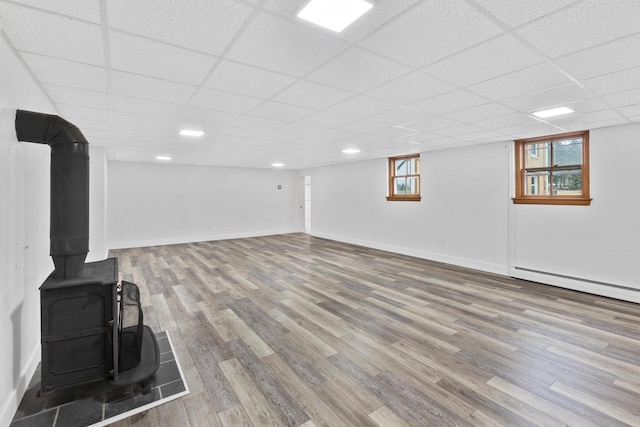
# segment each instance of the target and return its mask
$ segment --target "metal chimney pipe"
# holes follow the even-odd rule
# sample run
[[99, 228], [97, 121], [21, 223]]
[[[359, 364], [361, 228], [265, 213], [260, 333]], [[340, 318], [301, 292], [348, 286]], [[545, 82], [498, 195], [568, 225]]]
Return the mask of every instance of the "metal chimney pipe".
[[79, 276], [82, 272], [89, 249], [89, 164], [88, 141], [77, 127], [58, 116], [17, 109], [15, 123], [16, 134], [19, 141], [47, 144], [51, 147], [51, 178], [50, 251], [55, 267], [54, 278], [59, 279], [75, 278]]

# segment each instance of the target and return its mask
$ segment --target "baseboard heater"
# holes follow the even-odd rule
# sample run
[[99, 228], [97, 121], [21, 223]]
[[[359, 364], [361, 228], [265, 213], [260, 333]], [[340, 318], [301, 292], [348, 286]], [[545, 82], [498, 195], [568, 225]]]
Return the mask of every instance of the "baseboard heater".
[[[526, 280], [536, 281], [525, 273], [529, 273], [534, 275], [547, 276], [549, 280], [556, 279], [560, 279], [560, 282], [556, 281], [552, 282], [542, 282], [551, 285], [609, 297], [636, 302], [640, 302], [640, 289], [626, 286], [573, 276], [517, 266], [512, 269], [524, 273], [525, 278], [515, 274], [514, 277]], [[583, 289], [577, 285], [584, 284], [589, 288]], [[569, 284], [576, 284], [573, 286], [566, 286]], [[632, 292], [626, 296], [628, 292]], [[592, 287], [594, 285], [597, 287]]]

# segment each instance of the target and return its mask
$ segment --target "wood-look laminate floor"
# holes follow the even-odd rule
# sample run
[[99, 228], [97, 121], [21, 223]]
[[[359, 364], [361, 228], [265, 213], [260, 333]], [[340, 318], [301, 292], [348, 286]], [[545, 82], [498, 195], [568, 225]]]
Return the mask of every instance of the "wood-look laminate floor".
[[121, 422], [117, 426], [254, 426], [271, 425], [312, 426], [438, 426], [461, 425], [492, 426], [640, 426], [640, 305], [614, 300], [298, 234], [112, 251], [119, 260], [122, 277], [141, 286], [145, 323], [157, 330], [169, 331], [192, 394]]

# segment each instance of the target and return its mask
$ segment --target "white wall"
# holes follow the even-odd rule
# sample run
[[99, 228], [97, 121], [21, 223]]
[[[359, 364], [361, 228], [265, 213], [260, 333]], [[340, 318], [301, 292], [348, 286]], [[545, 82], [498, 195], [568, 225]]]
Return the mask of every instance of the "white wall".
[[100, 147], [92, 146], [89, 140], [90, 168], [90, 212], [89, 235], [89, 253], [87, 257], [87, 262], [102, 260], [106, 258], [108, 254], [106, 220], [107, 198], [107, 161], [106, 150]]
[[382, 159], [318, 168], [299, 172], [311, 176], [313, 210], [311, 224], [312, 235], [328, 238], [503, 274], [507, 274], [509, 181], [507, 176], [511, 159], [508, 142], [460, 149], [422, 153], [421, 158], [422, 201], [418, 202], [386, 202], [387, 180], [387, 160]]
[[134, 247], [253, 236], [294, 232], [296, 228], [296, 208], [295, 201], [296, 187], [295, 172], [278, 170], [183, 166], [177, 165], [109, 162], [107, 224], [109, 248]]
[[52, 113], [56, 113], [52, 105], [8, 46], [4, 39], [0, 37], [0, 199], [4, 201], [0, 205], [0, 283], [2, 287], [0, 302], [0, 342], [9, 344], [0, 346], [0, 425], [4, 426], [9, 424], [40, 358], [40, 316], [38, 287], [54, 267], [49, 255], [49, 163], [50, 151], [47, 146], [27, 143], [19, 143], [16, 138], [14, 124], [16, 108]]
[[549, 206], [517, 205], [513, 206], [513, 226], [515, 235], [513, 253], [513, 266], [584, 279], [588, 281], [579, 282], [556, 276], [549, 276], [513, 269], [513, 276], [525, 278], [619, 298], [629, 299], [640, 302], [640, 293], [635, 296], [620, 289], [604, 287], [589, 281], [602, 282], [640, 290], [640, 201], [638, 197], [640, 185], [640, 174], [637, 169], [640, 156], [640, 125], [639, 124], [590, 130], [590, 174], [592, 205], [588, 206]]
[[389, 202], [385, 200], [387, 184], [385, 159], [360, 162], [301, 171], [298, 175], [312, 175], [313, 202], [312, 234], [328, 238], [517, 277], [538, 282], [636, 302], [640, 300], [640, 273], [640, 200], [636, 196], [640, 187], [640, 173], [636, 173], [640, 150], [640, 124], [591, 130], [590, 135], [591, 206], [513, 205], [513, 142], [422, 153], [422, 202]]

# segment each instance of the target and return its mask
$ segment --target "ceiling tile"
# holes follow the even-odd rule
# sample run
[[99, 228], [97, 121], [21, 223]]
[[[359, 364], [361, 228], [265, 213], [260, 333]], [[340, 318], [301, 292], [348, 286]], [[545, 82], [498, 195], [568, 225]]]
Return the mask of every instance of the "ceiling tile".
[[352, 132], [361, 133], [374, 133], [387, 128], [391, 125], [386, 123], [375, 121], [367, 119], [360, 119], [346, 124], [339, 127], [339, 129]]
[[556, 134], [562, 132], [562, 130], [541, 121], [535, 121], [535, 122], [495, 129], [496, 131], [504, 134], [512, 139], [517, 139]]
[[384, 55], [406, 64], [416, 67], [422, 67], [489, 38], [503, 32], [500, 28], [462, 0], [449, 0], [447, 1], [433, 1], [425, 2], [407, 12], [362, 41], [361, 45], [373, 51]]
[[573, 102], [586, 99], [593, 97], [576, 83], [556, 87], [508, 99], [502, 101], [503, 104], [519, 111], [529, 113], [535, 111], [567, 105]]
[[41, 83], [48, 83], [101, 92], [107, 92], [106, 75], [104, 68], [95, 66], [82, 64], [66, 60], [25, 53], [20, 54], [28, 66]]
[[111, 65], [112, 69], [168, 80], [195, 85], [199, 85], [216, 61], [216, 57], [171, 46], [158, 42], [126, 34], [113, 30], [109, 32], [111, 59]]
[[113, 132], [114, 140], [119, 140], [125, 141], [125, 144], [130, 144], [132, 140], [141, 140], [143, 139], [150, 142], [157, 141], [159, 137], [165, 134], [165, 130], [157, 127], [151, 127], [134, 124], [127, 124], [123, 123], [118, 126], [117, 130]]
[[389, 81], [411, 71], [411, 68], [396, 63], [392, 61], [355, 47], [350, 49], [312, 73], [307, 78], [311, 80], [354, 92], [361, 92]]
[[602, 95], [633, 89], [640, 87], [640, 67], [635, 67], [629, 69], [608, 74], [583, 81], [584, 85], [597, 94]]
[[234, 45], [226, 57], [231, 59], [248, 64], [301, 77], [309, 73], [346, 48], [346, 43], [321, 31], [307, 26], [299, 22], [293, 22], [263, 12], [256, 17]]
[[640, 33], [626, 38], [617, 40], [573, 54], [565, 56], [554, 61], [554, 62], [567, 71], [574, 77], [581, 80], [630, 68], [640, 66], [640, 55], [632, 55], [628, 52], [635, 52], [640, 44]]
[[411, 124], [411, 128], [424, 132], [430, 132], [435, 130], [453, 126], [460, 125], [461, 123], [455, 120], [445, 117], [434, 117], [430, 118], [424, 119]]
[[146, 77], [136, 75], [117, 71], [111, 71], [112, 83], [112, 89], [114, 94], [135, 97], [148, 100], [163, 102], [184, 104], [195, 90], [193, 86]]
[[95, 108], [108, 109], [108, 98], [106, 93], [57, 85], [53, 84], [42, 84], [45, 90], [53, 100], [56, 103], [60, 103]]
[[593, 130], [594, 129], [615, 126], [624, 125], [629, 124], [629, 120], [621, 117], [612, 119], [596, 121], [589, 121], [588, 123], [566, 124], [562, 126], [567, 132], [580, 131], [587, 129]]
[[311, 125], [315, 126], [326, 127], [335, 127], [339, 126], [355, 121], [355, 118], [338, 114], [328, 112], [324, 111], [320, 111], [310, 115], [298, 121], [298, 123]]
[[604, 96], [603, 99], [607, 102], [615, 107], [623, 107], [640, 103], [640, 88], [635, 89], [612, 94]]
[[315, 112], [315, 110], [302, 107], [285, 104], [279, 102], [267, 101], [251, 111], [252, 116], [267, 118], [284, 121], [295, 121], [301, 118], [309, 115]]
[[500, 20], [512, 27], [516, 27], [525, 23], [552, 13], [564, 7], [581, 0], [538, 0], [534, 1], [528, 0], [512, 0], [506, 1], [484, 0], [475, 0]]
[[255, 117], [251, 116], [240, 116], [239, 118], [232, 122], [233, 126], [241, 127], [252, 128], [260, 130], [274, 130], [279, 128], [286, 124], [286, 122], [271, 119]]
[[447, 81], [461, 86], [465, 86], [502, 75], [540, 63], [544, 59], [524, 46], [510, 35], [503, 35], [446, 58], [425, 68], [424, 70]]
[[313, 126], [305, 124], [298, 122], [295, 123], [288, 123], [278, 129], [279, 132], [288, 133], [298, 136], [310, 135], [323, 131], [323, 127]]
[[273, 99], [282, 102], [314, 109], [323, 109], [338, 103], [353, 95], [352, 94], [341, 90], [310, 82], [304, 81], [300, 81], [285, 90]]
[[411, 107], [421, 111], [439, 115], [461, 110], [475, 106], [489, 103], [489, 100], [481, 96], [462, 89], [460, 89], [421, 101], [410, 105]]
[[232, 136], [247, 138], [255, 138], [259, 135], [259, 131], [255, 129], [242, 128], [233, 126], [224, 126], [218, 133], [219, 135]]
[[182, 124], [187, 128], [194, 125], [203, 124], [217, 125], [219, 126], [228, 125], [240, 117], [239, 114], [193, 107], [184, 107], [176, 117], [176, 121]]
[[95, 144], [94, 143], [94, 139], [111, 140], [112, 135], [111, 131], [107, 130], [87, 129], [81, 129], [82, 132], [88, 140], [91, 145]]
[[228, 112], [233, 113], [247, 113], [263, 102], [263, 100], [236, 94], [227, 93], [215, 90], [205, 89], [200, 89], [190, 101], [188, 105], [196, 107]]
[[[340, 33], [340, 37], [353, 42], [356, 42], [377, 29], [387, 22], [404, 12], [412, 6], [421, 0], [394, 0], [392, 1], [379, 1], [374, 3], [374, 7], [354, 23]], [[270, 0], [273, 1], [281, 1], [279, 0]]]
[[453, 90], [455, 86], [421, 72], [413, 72], [369, 91], [365, 94], [367, 95], [401, 105], [405, 105], [446, 92]]
[[603, 111], [598, 111], [585, 114], [575, 114], [549, 119], [548, 122], [562, 127], [579, 124], [585, 126], [586, 129], [590, 123], [607, 120], [617, 119], [621, 119], [620, 115], [614, 111], [610, 110], [605, 110]]
[[399, 107], [370, 117], [367, 119], [394, 125], [398, 125], [407, 124], [407, 127], [411, 127], [411, 123], [428, 117], [431, 114], [411, 109]]
[[457, 136], [459, 139], [476, 143], [482, 143], [503, 141], [507, 139], [503, 134], [493, 131], [488, 131], [484, 131], [474, 132]]
[[79, 119], [82, 119], [98, 121], [109, 122], [110, 118], [108, 110], [84, 107], [80, 106], [61, 104], [57, 104], [56, 106], [61, 116], [71, 121]]
[[[519, 34], [547, 56], [555, 58], [622, 37], [627, 36], [640, 31], [640, 3], [636, 0], [617, 0], [614, 6], [609, 0], [587, 0], [577, 3], [573, 6], [531, 23], [517, 30]], [[616, 25], [611, 25], [614, 21]]]
[[251, 66], [230, 61], [224, 60], [219, 65], [213, 74], [206, 83], [204, 87], [261, 98], [269, 98], [295, 82], [295, 78]]
[[473, 123], [474, 125], [488, 129], [498, 129], [526, 124], [536, 123], [538, 121], [524, 114], [512, 114], [504, 116], [488, 119], [477, 121]]
[[394, 105], [389, 102], [383, 101], [377, 99], [364, 96], [356, 96], [327, 109], [329, 110], [327, 111], [359, 118], [363, 118], [386, 111], [394, 107]]
[[112, 106], [114, 111], [136, 113], [140, 113], [157, 116], [166, 117], [173, 117], [179, 112], [182, 106], [176, 104], [172, 104], [145, 100], [141, 99], [118, 95], [112, 95], [111, 100]]
[[141, 126], [154, 127], [163, 129], [167, 127], [170, 123], [164, 117], [160, 117], [143, 114], [139, 114], [124, 112], [113, 112], [111, 117], [114, 123], [119, 124], [128, 124], [137, 126]]
[[111, 132], [111, 127], [110, 123], [106, 121], [102, 121], [82, 119], [73, 119], [73, 124], [79, 128], [83, 132], [92, 130], [106, 132]]
[[626, 106], [621, 108], [619, 108], [620, 113], [624, 114], [625, 116], [630, 117], [639, 116], [640, 114], [640, 103], [638, 103], [638, 104]]
[[567, 77], [551, 65], [547, 63], [543, 63], [538, 65], [503, 76], [470, 86], [468, 89], [494, 100], [501, 100], [542, 90], [564, 85], [572, 82]]
[[45, 10], [73, 17], [98, 23], [100, 22], [100, 17], [99, 0], [69, 0], [61, 1], [39, 0], [13, 0], [13, 2], [34, 7]]
[[431, 131], [435, 134], [444, 136], [449, 137], [458, 137], [462, 135], [480, 132], [484, 132], [485, 130], [477, 126], [472, 125], [468, 124], [459, 124], [459, 125], [438, 129]]
[[446, 117], [465, 122], [473, 122], [495, 118], [507, 115], [514, 113], [513, 109], [512, 109], [500, 104], [494, 102], [477, 106], [447, 114]]
[[220, 56], [228, 46], [253, 9], [234, 0], [191, 0], [187, 2], [173, 0], [169, 1], [141, 0], [132, 1], [126, 0], [107, 0], [109, 27], [118, 29], [176, 45]]
[[8, 35], [16, 49], [27, 52], [41, 54], [96, 65], [104, 65], [104, 53], [103, 48], [101, 26], [23, 7], [0, 3], [0, 14], [3, 18], [2, 29]]

